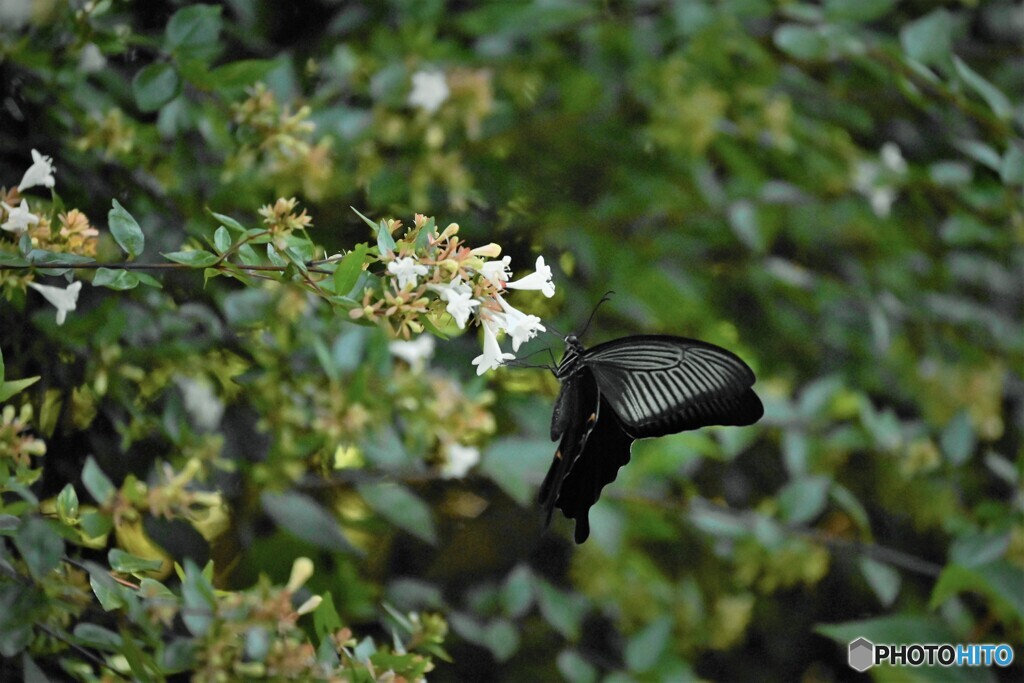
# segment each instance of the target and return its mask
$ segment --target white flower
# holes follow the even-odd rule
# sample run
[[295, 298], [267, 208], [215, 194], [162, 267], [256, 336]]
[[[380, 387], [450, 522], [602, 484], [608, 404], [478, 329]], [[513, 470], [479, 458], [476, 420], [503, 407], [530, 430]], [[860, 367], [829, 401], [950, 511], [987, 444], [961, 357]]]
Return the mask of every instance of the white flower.
[[408, 102], [410, 106], [420, 107], [430, 113], [436, 112], [449, 96], [450, 91], [443, 71], [431, 70], [433, 71], [419, 71], [412, 76], [413, 86], [408, 98]]
[[33, 164], [25, 173], [18, 187], [19, 192], [38, 185], [42, 185], [48, 188], [52, 188], [55, 184], [54, 175], [55, 170], [52, 163], [52, 158], [47, 156], [42, 155], [34, 148], [31, 152], [33, 160]]
[[78, 67], [81, 72], [86, 74], [98, 72], [106, 66], [106, 59], [102, 52], [95, 43], [88, 43], [83, 48], [80, 54]]
[[881, 186], [871, 190], [868, 195], [869, 202], [875, 215], [881, 218], [885, 218], [889, 216], [891, 212], [891, 208], [895, 201], [896, 197], [896, 192], [894, 188], [887, 186]]
[[44, 285], [40, 285], [33, 282], [28, 283], [28, 286], [36, 290], [42, 294], [46, 300], [57, 308], [56, 321], [58, 325], [62, 325], [66, 318], [67, 313], [76, 309], [78, 296], [82, 286], [82, 281], [77, 281], [65, 288]]
[[502, 282], [508, 282], [510, 271], [509, 265], [511, 260], [511, 256], [504, 256], [501, 260], [485, 262], [479, 272], [496, 286], [500, 287]]
[[501, 297], [496, 297], [504, 312], [504, 330], [513, 337], [513, 350], [517, 353], [521, 344], [530, 340], [535, 337], [538, 331], [546, 331], [538, 316], [525, 314], [510, 305]]
[[432, 356], [435, 348], [435, 339], [429, 334], [422, 334], [412, 341], [397, 340], [389, 343], [389, 349], [391, 354], [404, 361], [415, 369], [421, 368], [426, 360]]
[[440, 286], [435, 286], [441, 299], [447, 302], [446, 311], [454, 318], [460, 329], [464, 329], [467, 321], [474, 308], [479, 306], [480, 302], [472, 297], [472, 288], [457, 276], [448, 285]]
[[899, 146], [892, 142], [885, 142], [880, 150], [880, 156], [882, 165], [891, 171], [901, 175], [907, 172], [907, 165]]
[[205, 431], [212, 431], [218, 427], [225, 411], [225, 405], [214, 392], [211, 384], [207, 381], [186, 376], [176, 377], [175, 382], [182, 394], [185, 410], [196, 426]]
[[19, 234], [24, 233], [30, 225], [38, 224], [39, 218], [30, 212], [27, 200], [23, 198], [20, 204], [16, 207], [8, 205], [5, 201], [0, 203], [8, 213], [8, 220], [0, 226], [4, 230]]
[[472, 360], [472, 364], [477, 366], [477, 374], [478, 376], [489, 370], [495, 369], [503, 364], [507, 360], [516, 358], [513, 353], [503, 353], [498, 343], [492, 321], [484, 320], [483, 323], [484, 332], [483, 353]]
[[470, 446], [466, 446], [459, 444], [452, 444], [448, 446], [445, 463], [441, 468], [441, 473], [444, 478], [460, 478], [465, 476], [469, 469], [470, 469], [480, 461], [480, 453], [477, 448]]
[[551, 268], [545, 264], [543, 256], [539, 256], [536, 262], [536, 272], [529, 275], [514, 282], [510, 282], [505, 285], [508, 288], [526, 290], [541, 290], [546, 297], [552, 297], [555, 291], [555, 287], [552, 281], [552, 275]]
[[416, 257], [402, 257], [389, 262], [387, 267], [388, 271], [397, 278], [400, 289], [406, 289], [407, 285], [411, 285], [415, 287], [418, 281], [418, 277], [428, 274], [428, 267], [416, 263]]

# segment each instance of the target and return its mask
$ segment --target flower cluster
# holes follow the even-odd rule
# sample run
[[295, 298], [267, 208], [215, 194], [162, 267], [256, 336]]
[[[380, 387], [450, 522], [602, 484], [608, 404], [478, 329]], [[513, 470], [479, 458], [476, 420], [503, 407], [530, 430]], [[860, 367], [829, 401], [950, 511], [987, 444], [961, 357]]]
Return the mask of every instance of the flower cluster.
[[262, 217], [271, 235], [274, 245], [282, 252], [287, 246], [287, 239], [296, 230], [305, 230], [312, 226], [312, 217], [308, 215], [304, 208], [300, 214], [295, 214], [295, 209], [298, 203], [297, 199], [293, 197], [288, 199], [279, 198], [273, 205], [269, 204], [265, 205], [258, 210], [258, 214]]
[[[522, 313], [504, 299], [508, 289], [537, 290], [550, 298], [555, 292], [551, 269], [540, 256], [536, 259], [535, 272], [511, 281], [510, 257], [499, 258], [502, 249], [495, 243], [471, 250], [457, 237], [459, 226], [453, 223], [440, 232], [435, 229], [433, 220], [417, 214], [412, 227], [379, 257], [386, 264], [383, 291], [365, 290], [361, 306], [350, 311], [352, 318], [363, 318], [387, 324], [394, 335], [406, 339], [423, 332], [425, 321], [434, 324], [445, 312], [459, 329], [465, 329], [471, 318], [483, 326], [483, 352], [473, 360], [478, 375], [500, 366], [516, 356], [502, 350], [497, 335], [504, 333], [511, 337], [513, 351], [546, 329], [538, 316]], [[387, 231], [389, 236], [402, 227], [401, 221], [392, 220], [384, 223], [380, 229]]]
[[43, 456], [46, 451], [46, 443], [35, 438], [31, 433], [32, 413], [32, 406], [26, 403], [18, 412], [13, 405], [6, 405], [0, 413], [0, 461], [10, 460], [19, 465], [26, 466], [30, 465], [30, 456]]
[[[59, 215], [60, 227], [57, 231], [53, 229], [50, 216], [33, 210], [28, 198], [22, 195], [24, 191], [37, 187], [52, 189], [55, 184], [55, 170], [52, 159], [32, 149], [32, 163], [17, 186], [9, 190], [0, 189], [0, 234], [5, 234], [18, 243], [0, 242], [0, 250], [11, 247], [26, 251], [30, 248], [44, 249], [48, 251], [88, 256], [95, 256], [98, 231], [90, 225], [88, 218], [80, 211], [73, 209]], [[81, 282], [75, 282], [64, 288], [34, 283], [32, 275], [13, 279], [7, 278], [3, 280], [4, 286], [13, 286], [23, 289], [26, 285], [39, 292], [46, 300], [57, 308], [57, 325], [63, 324], [68, 312], [75, 310], [81, 286]]]

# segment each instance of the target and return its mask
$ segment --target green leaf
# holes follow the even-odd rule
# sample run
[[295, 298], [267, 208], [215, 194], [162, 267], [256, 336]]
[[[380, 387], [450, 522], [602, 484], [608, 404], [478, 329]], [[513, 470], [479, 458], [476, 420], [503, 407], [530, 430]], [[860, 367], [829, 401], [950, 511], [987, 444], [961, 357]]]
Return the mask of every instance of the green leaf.
[[184, 624], [192, 634], [199, 637], [205, 636], [213, 622], [216, 606], [216, 600], [214, 590], [209, 580], [193, 561], [186, 559], [184, 566], [184, 578], [182, 582], [182, 592], [183, 608], [181, 615]]
[[100, 537], [107, 533], [112, 529], [113, 523], [110, 515], [105, 513], [95, 511], [84, 513], [81, 518], [81, 523], [82, 529], [86, 536], [91, 539]]
[[142, 284], [159, 289], [162, 289], [162, 283], [158, 280], [148, 274], [143, 272], [133, 271], [133, 274], [139, 283]]
[[211, 215], [220, 222], [220, 224], [229, 229], [243, 233], [247, 233], [247, 229], [237, 220], [227, 215], [210, 211]]
[[113, 547], [108, 554], [108, 561], [112, 569], [117, 572], [133, 574], [150, 572], [158, 570], [163, 566], [163, 560], [148, 560], [144, 558], [136, 556], [119, 549]]
[[334, 275], [335, 294], [342, 296], [349, 295], [359, 278], [368, 248], [366, 243], [360, 243], [351, 251], [343, 257], [336, 267]]
[[378, 226], [376, 234], [377, 238], [377, 244], [379, 252], [383, 254], [388, 251], [394, 251], [396, 248], [396, 243], [389, 230], [386, 222], [382, 220]]
[[266, 491], [261, 494], [260, 499], [265, 513], [269, 516], [281, 527], [300, 539], [327, 550], [352, 553], [356, 551], [344, 535], [334, 515], [309, 496], [291, 491], [280, 493]]
[[901, 577], [898, 571], [887, 565], [867, 557], [859, 559], [859, 566], [862, 574], [883, 606], [888, 607], [892, 605], [899, 593], [901, 582]]
[[218, 262], [219, 256], [209, 252], [198, 250], [193, 250], [189, 251], [180, 251], [161, 254], [168, 260], [185, 265], [197, 268], [207, 268]]
[[76, 522], [79, 514], [79, 502], [76, 490], [72, 484], [67, 483], [58, 495], [56, 499], [56, 509], [60, 520], [64, 523], [69, 525]]
[[1010, 544], [1010, 534], [1006, 532], [997, 533], [987, 532], [968, 532], [954, 540], [949, 553], [949, 563], [969, 567], [989, 564], [1002, 558]]
[[39, 581], [60, 564], [64, 551], [64, 542], [59, 533], [53, 525], [45, 520], [37, 517], [28, 517], [20, 526], [14, 537], [14, 543], [33, 576]]
[[543, 579], [537, 579], [535, 583], [538, 589], [537, 595], [540, 611], [544, 618], [554, 629], [567, 638], [574, 640], [579, 638], [582, 622], [586, 609], [586, 600], [582, 596], [570, 593], [565, 593]]
[[117, 652], [121, 650], [123, 644], [120, 635], [110, 630], [100, 626], [86, 622], [80, 622], [74, 627], [73, 634], [80, 644], [111, 652]]
[[116, 492], [116, 488], [107, 476], [102, 471], [92, 456], [88, 456], [82, 471], [82, 483], [93, 498], [99, 505], [103, 505], [109, 501]]
[[995, 171], [1000, 172], [1003, 162], [1001, 155], [994, 149], [990, 146], [980, 141], [967, 139], [968, 140], [954, 140], [953, 145], [967, 156]]
[[35, 377], [26, 378], [19, 380], [15, 380], [0, 382], [0, 402], [6, 401], [13, 396], [39, 381], [40, 376], [33, 376]]
[[807, 60], [819, 60], [827, 56], [829, 48], [828, 42], [818, 29], [797, 24], [784, 24], [776, 29], [773, 38], [774, 44], [782, 51], [798, 59]]
[[343, 624], [335, 606], [330, 590], [322, 594], [322, 601], [318, 608], [313, 612], [314, 630], [318, 637], [321, 641], [330, 636], [343, 627]]
[[508, 574], [501, 592], [501, 598], [504, 609], [506, 615], [512, 618], [520, 618], [528, 612], [534, 601], [533, 575], [528, 565], [520, 564]]
[[181, 79], [176, 69], [168, 63], [155, 63], [143, 67], [135, 76], [132, 81], [132, 91], [137, 105], [142, 112], [153, 112], [158, 110], [177, 96], [181, 88]]
[[368, 505], [392, 523], [427, 543], [436, 544], [437, 535], [430, 507], [408, 489], [395, 483], [386, 482], [357, 485], [357, 489]]
[[665, 616], [655, 620], [628, 640], [624, 654], [625, 662], [631, 671], [644, 672], [652, 670], [665, 652], [672, 636], [673, 618]]
[[90, 585], [102, 608], [107, 612], [126, 607], [129, 603], [130, 596], [126, 587], [118, 583], [105, 571], [97, 567], [95, 571], [90, 567]]
[[220, 47], [219, 37], [223, 23], [220, 6], [198, 4], [183, 8], [173, 15], [166, 26], [165, 35], [167, 47], [181, 59], [207, 61], [216, 55]]
[[560, 673], [571, 683], [594, 683], [598, 680], [597, 669], [579, 653], [574, 650], [563, 650], [557, 657], [556, 663]]
[[941, 444], [942, 450], [948, 462], [955, 466], [963, 465], [968, 461], [974, 450], [975, 442], [974, 430], [966, 410], [961, 410], [950, 422], [943, 431], [941, 438]]
[[1018, 629], [1024, 622], [1024, 572], [1003, 559], [984, 565], [969, 567], [955, 564], [946, 566], [933, 590], [929, 605], [930, 609], [934, 609], [961, 592], [972, 592], [986, 596], [991, 602], [993, 609], [1001, 614], [1003, 619], [1011, 619], [1016, 622]]
[[139, 279], [136, 273], [123, 269], [100, 268], [96, 270], [92, 283], [96, 287], [106, 287], [113, 290], [128, 290], [137, 287], [139, 283]]
[[1001, 180], [1006, 184], [1024, 184], [1024, 142], [1019, 141], [1011, 143], [1002, 158], [1002, 162], [999, 169]]
[[139, 225], [132, 215], [115, 199], [112, 200], [113, 207], [108, 213], [108, 226], [115, 240], [122, 249], [132, 258], [141, 254], [144, 248], [145, 238]]
[[222, 225], [218, 227], [215, 231], [213, 239], [213, 243], [219, 254], [222, 254], [231, 248], [233, 242], [229, 230]]
[[22, 653], [22, 666], [23, 674], [22, 683], [48, 683], [51, 681], [42, 670], [27, 653]]
[[949, 58], [952, 40], [953, 17], [946, 9], [938, 9], [919, 19], [903, 26], [900, 32], [900, 39], [903, 50], [908, 57], [918, 62], [926, 64], [934, 64], [944, 62]]
[[827, 501], [830, 482], [829, 477], [819, 476], [809, 476], [792, 481], [781, 490], [778, 495], [779, 508], [785, 521], [792, 524], [802, 524], [811, 521], [823, 512]]
[[483, 455], [478, 470], [486, 475], [521, 505], [526, 506], [531, 505], [536, 494], [536, 473], [545, 470], [553, 457], [554, 447], [549, 441], [541, 439], [531, 440], [515, 438], [507, 438], [493, 442]]
[[373, 221], [364, 215], [353, 207], [349, 207], [371, 228], [375, 235], [378, 230], [378, 225]]
[[211, 71], [208, 78], [214, 86], [221, 89], [241, 88], [255, 83], [266, 78], [266, 76], [278, 66], [277, 62], [271, 60], [250, 59], [230, 62]]
[[1013, 106], [1006, 95], [975, 71], [958, 57], [954, 55], [953, 60], [955, 68], [962, 81], [981, 96], [995, 115], [1002, 120], [1009, 120], [1013, 113]]

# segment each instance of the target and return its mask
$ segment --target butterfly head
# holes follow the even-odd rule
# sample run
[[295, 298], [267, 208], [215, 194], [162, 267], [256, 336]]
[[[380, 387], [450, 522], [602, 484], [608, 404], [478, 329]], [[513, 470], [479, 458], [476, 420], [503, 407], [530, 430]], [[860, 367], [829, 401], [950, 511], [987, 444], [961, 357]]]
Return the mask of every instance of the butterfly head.
[[582, 345], [578, 338], [576, 334], [570, 334], [564, 338], [567, 350], [572, 350], [578, 353], [582, 353], [583, 349]]

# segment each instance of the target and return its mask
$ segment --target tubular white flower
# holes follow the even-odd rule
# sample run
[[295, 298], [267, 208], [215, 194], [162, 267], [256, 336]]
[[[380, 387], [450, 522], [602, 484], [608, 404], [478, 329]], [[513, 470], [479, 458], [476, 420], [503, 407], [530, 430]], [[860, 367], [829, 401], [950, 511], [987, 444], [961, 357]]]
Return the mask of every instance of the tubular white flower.
[[387, 267], [388, 271], [397, 278], [400, 289], [406, 289], [407, 285], [415, 287], [418, 281], [418, 277], [428, 274], [428, 268], [417, 263], [415, 257], [402, 257], [389, 262]]
[[457, 276], [449, 284], [441, 286], [433, 286], [439, 293], [440, 298], [447, 302], [446, 310], [455, 320], [460, 329], [464, 329], [469, 317], [475, 308], [479, 306], [480, 302], [472, 297], [472, 288]]
[[522, 343], [527, 342], [536, 336], [539, 331], [546, 331], [538, 316], [523, 313], [510, 305], [500, 295], [497, 300], [505, 315], [503, 329], [513, 337], [513, 351], [517, 353]]
[[286, 590], [291, 593], [298, 591], [308, 580], [314, 574], [314, 565], [311, 559], [304, 557], [299, 557], [294, 560], [288, 583], [286, 585]]
[[408, 98], [409, 105], [419, 107], [432, 114], [437, 111], [448, 98], [450, 93], [444, 72], [437, 70], [419, 71], [412, 76], [413, 87]]
[[496, 286], [500, 287], [502, 282], [507, 282], [510, 275], [510, 270], [509, 265], [511, 260], [511, 256], [506, 256], [499, 260], [485, 262], [479, 272], [486, 278]]
[[19, 192], [38, 185], [42, 185], [48, 188], [52, 188], [55, 183], [53, 175], [55, 171], [51, 157], [40, 154], [36, 149], [31, 150], [33, 163], [25, 173], [18, 187]]
[[0, 202], [5, 210], [8, 212], [8, 220], [0, 226], [3, 230], [18, 234], [22, 234], [32, 225], [38, 224], [39, 218], [30, 212], [27, 200], [23, 197], [21, 203], [17, 206], [11, 206], [4, 202]]
[[503, 353], [498, 343], [494, 327], [494, 323], [488, 320], [483, 320], [484, 334], [483, 353], [472, 360], [472, 364], [477, 366], [477, 374], [478, 376], [489, 370], [495, 369], [503, 364], [507, 360], [516, 358], [513, 353]]
[[459, 478], [464, 477], [471, 468], [479, 462], [480, 458], [480, 453], [477, 448], [460, 444], [452, 444], [448, 446], [445, 463], [441, 468], [441, 473], [444, 478]]
[[62, 325], [66, 318], [67, 313], [76, 309], [78, 296], [82, 286], [82, 281], [77, 281], [65, 288], [37, 284], [33, 282], [28, 283], [28, 286], [40, 292], [48, 302], [57, 308], [56, 321], [58, 325]]
[[551, 268], [545, 264], [543, 256], [538, 256], [536, 263], [535, 272], [514, 282], [510, 282], [505, 285], [507, 288], [525, 290], [541, 290], [545, 296], [549, 298], [553, 296], [555, 292], [555, 287], [552, 281], [552, 275]]
[[392, 355], [404, 361], [413, 368], [418, 370], [423, 367], [425, 361], [432, 357], [435, 347], [435, 339], [429, 334], [422, 334], [412, 341], [397, 340], [389, 343], [389, 349]]

